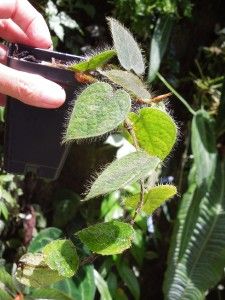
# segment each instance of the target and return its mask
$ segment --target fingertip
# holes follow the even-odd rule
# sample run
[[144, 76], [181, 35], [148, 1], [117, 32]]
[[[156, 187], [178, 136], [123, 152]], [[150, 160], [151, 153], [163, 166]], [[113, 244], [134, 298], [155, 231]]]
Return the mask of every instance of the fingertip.
[[49, 81], [47, 81], [45, 87], [42, 88], [39, 95], [39, 105], [40, 107], [51, 108], [57, 108], [61, 106], [62, 106], [66, 99], [66, 93], [64, 89], [59, 85], [53, 82]]
[[0, 45], [0, 63], [5, 64], [6, 64], [7, 60], [7, 47], [1, 44]]

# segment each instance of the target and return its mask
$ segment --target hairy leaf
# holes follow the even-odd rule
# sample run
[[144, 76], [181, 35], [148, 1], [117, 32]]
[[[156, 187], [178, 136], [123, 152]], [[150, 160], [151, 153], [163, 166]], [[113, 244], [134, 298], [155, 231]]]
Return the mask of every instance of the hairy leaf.
[[165, 16], [158, 19], [154, 30], [151, 42], [150, 51], [150, 56], [149, 60], [150, 64], [149, 69], [148, 79], [150, 82], [154, 80], [157, 72], [158, 72], [162, 59], [166, 50], [171, 33], [172, 28], [173, 24], [173, 20], [170, 15]]
[[156, 108], [142, 108], [138, 114], [130, 113], [129, 118], [131, 121], [140, 147], [147, 151], [151, 155], [156, 156], [163, 160], [170, 152], [175, 143], [177, 135], [177, 129], [175, 123], [171, 117], [166, 113]]
[[[144, 195], [144, 204], [142, 208], [142, 210], [146, 213], [150, 215], [167, 200], [174, 196], [177, 192], [177, 190], [175, 186], [171, 185], [160, 185], [152, 188]], [[140, 194], [136, 194], [126, 198], [125, 201], [125, 205], [134, 209], [136, 208], [138, 203], [140, 200]]]
[[130, 248], [131, 244], [132, 237], [134, 233], [132, 226], [130, 224], [121, 222], [121, 221], [114, 220], [109, 222], [97, 224], [84, 229], [78, 232], [77, 234], [81, 240], [92, 252], [97, 253], [103, 255], [110, 255], [122, 253], [126, 249]]
[[79, 259], [77, 254], [76, 249], [72, 242], [69, 240], [56, 240], [48, 244], [43, 248], [43, 252], [45, 256], [45, 261], [49, 267], [53, 270], [56, 270], [59, 274], [60, 275], [64, 277], [72, 277], [76, 272], [78, 268], [79, 264]]
[[91, 57], [89, 57], [85, 60], [68, 66], [68, 68], [69, 70], [82, 72], [88, 71], [95, 70], [98, 68], [99, 68], [105, 64], [116, 55], [116, 51], [112, 49], [113, 50], [106, 50], [102, 52], [96, 54]]
[[40, 252], [40, 249], [41, 251], [43, 247], [53, 240], [55, 240], [61, 237], [62, 235], [62, 231], [59, 229], [54, 227], [50, 227], [45, 229], [44, 229], [39, 232], [36, 237], [34, 237], [30, 244], [28, 248], [28, 252], [34, 253], [35, 252]]
[[212, 119], [206, 111], [200, 109], [194, 117], [192, 123], [192, 132], [191, 141], [193, 154], [196, 167], [196, 181], [199, 186], [205, 181], [210, 183], [213, 178], [216, 165], [216, 145], [214, 128]]
[[145, 66], [143, 57], [141, 51], [141, 50], [138, 45], [131, 33], [121, 24], [116, 20], [112, 18], [106, 18], [109, 22], [110, 28], [112, 34], [115, 50], [116, 48], [118, 58], [120, 62], [120, 63], [125, 69], [129, 71], [132, 70], [137, 74], [143, 74], [145, 70]]
[[63, 277], [59, 275], [58, 271], [55, 271], [49, 268], [44, 259], [44, 255], [40, 253], [28, 253], [21, 257], [19, 261], [18, 267], [16, 273], [16, 277], [19, 282], [25, 285], [33, 287], [42, 287], [47, 286], [53, 283], [63, 279]]
[[160, 161], [158, 158], [150, 156], [144, 152], [139, 151], [127, 155], [118, 160], [116, 160], [107, 167], [99, 176], [93, 184], [90, 190], [85, 199], [86, 200], [102, 195], [112, 192], [126, 186], [126, 185], [131, 184], [143, 178], [147, 177], [148, 174], [156, 168]]
[[108, 286], [106, 282], [98, 272], [97, 270], [94, 270], [94, 276], [95, 284], [101, 296], [101, 300], [112, 300], [112, 298], [110, 294]]
[[152, 97], [146, 88], [145, 85], [141, 79], [137, 76], [132, 73], [127, 71], [117, 70], [108, 70], [100, 72], [105, 76], [111, 81], [122, 87], [129, 92], [134, 96], [139, 99], [146, 100], [148, 100]]
[[117, 90], [115, 93], [112, 88], [109, 84], [101, 82], [97, 82], [87, 87], [80, 95], [77, 99], [73, 110], [70, 119], [65, 137], [65, 141], [93, 137], [102, 135], [114, 129], [124, 121], [129, 112], [131, 108], [131, 102], [129, 94], [122, 90]]

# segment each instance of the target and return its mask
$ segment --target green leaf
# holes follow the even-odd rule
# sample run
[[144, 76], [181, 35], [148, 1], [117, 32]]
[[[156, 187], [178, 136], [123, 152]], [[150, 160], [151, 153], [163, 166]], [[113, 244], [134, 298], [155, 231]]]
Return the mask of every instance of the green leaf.
[[6, 221], [7, 219], [8, 221], [8, 217], [9, 215], [8, 209], [5, 203], [0, 199], [0, 217], [2, 215]]
[[62, 292], [59, 291], [51, 288], [52, 289], [36, 289], [30, 294], [36, 299], [40, 299], [63, 300], [76, 300], [68, 296]]
[[98, 272], [97, 270], [94, 270], [94, 276], [95, 284], [101, 296], [101, 300], [112, 300], [112, 298], [109, 291], [108, 286], [106, 282]]
[[131, 247], [131, 242], [134, 232], [132, 227], [130, 224], [115, 220], [109, 222], [97, 224], [84, 229], [76, 233], [80, 239], [92, 252], [97, 253], [103, 255], [109, 255], [118, 254]]
[[96, 54], [91, 57], [89, 57], [83, 61], [73, 64], [69, 66], [68, 67], [69, 70], [83, 72], [88, 71], [95, 70], [103, 66], [104, 65], [111, 59], [116, 55], [116, 51], [112, 49], [113, 50], [106, 50], [102, 52]]
[[80, 299], [76, 296], [80, 294], [79, 293], [78, 289], [73, 279], [74, 278], [67, 278], [63, 280], [55, 283], [50, 287], [51, 289], [58, 290], [60, 292], [61, 292], [72, 299], [74, 299], [78, 300]]
[[224, 119], [225, 113], [225, 77], [224, 80], [221, 93], [220, 102], [220, 103], [217, 116], [216, 123], [216, 128], [219, 135], [222, 135], [225, 131], [225, 117]]
[[142, 80], [131, 72], [119, 70], [108, 70], [100, 72], [105, 76], [111, 81], [116, 84], [119, 85], [129, 92], [134, 96], [139, 99], [146, 100], [150, 100], [151, 96]]
[[224, 232], [225, 222], [224, 214], [225, 206], [225, 168], [224, 163], [219, 162], [216, 170], [214, 174], [214, 179], [209, 187], [205, 182], [199, 188], [194, 182], [187, 198], [183, 198], [181, 208], [178, 214], [178, 219], [175, 225], [175, 236], [172, 241], [164, 288], [165, 299], [173, 300], [184, 299], [204, 299], [206, 291], [214, 286], [220, 280], [223, 275], [225, 263], [225, 230]]
[[174, 20], [172, 19], [170, 15], [167, 15], [162, 17], [157, 20], [156, 24], [151, 41], [150, 52], [150, 56], [149, 60], [150, 64], [149, 69], [148, 79], [151, 83], [154, 80], [158, 71], [163, 57], [167, 48], [173, 25]]
[[124, 120], [128, 114], [131, 108], [131, 102], [129, 94], [122, 90], [118, 90], [114, 92], [112, 87], [109, 84], [101, 82], [96, 82], [87, 87], [78, 97], [71, 115], [67, 130], [65, 137], [65, 141], [93, 137], [102, 135], [114, 129], [120, 125]]
[[125, 262], [120, 259], [116, 261], [116, 264], [117, 270], [120, 276], [123, 281], [127, 286], [134, 298], [136, 300], [140, 299], [140, 287], [137, 279], [133, 271]]
[[15, 291], [15, 287], [12, 276], [6, 271], [4, 267], [0, 267], [0, 283], [4, 284], [7, 288], [8, 289], [14, 292]]
[[86, 200], [102, 195], [109, 193], [124, 187], [137, 181], [143, 178], [147, 177], [150, 171], [153, 171], [158, 165], [160, 161], [158, 158], [150, 156], [144, 152], [139, 151], [137, 152], [131, 153], [111, 163], [99, 176], [93, 184], [90, 190], [85, 199]]
[[111, 295], [114, 300], [117, 289], [118, 285], [118, 281], [116, 275], [114, 273], [110, 272], [107, 278], [107, 284]]
[[117, 52], [117, 55], [121, 65], [128, 71], [132, 70], [137, 74], [143, 74], [145, 70], [145, 66], [143, 57], [141, 51], [141, 50], [138, 45], [131, 33], [120, 23], [116, 20], [112, 18], [107, 18], [113, 38], [114, 46]]
[[129, 118], [131, 121], [139, 144], [141, 148], [142, 148], [151, 155], [156, 156], [163, 160], [169, 154], [175, 143], [177, 135], [177, 130], [176, 125], [172, 118], [166, 113], [156, 108], [142, 108], [138, 114], [132, 113], [129, 114]]
[[86, 265], [79, 269], [79, 273], [78, 274], [74, 279], [75, 282], [79, 292], [79, 296], [78, 294], [75, 299], [78, 300], [94, 300], [95, 296], [96, 290], [94, 275], [94, 269], [93, 265], [89, 264], [91, 265]]
[[77, 254], [76, 249], [72, 242], [69, 240], [56, 240], [46, 245], [43, 249], [43, 253], [45, 256], [45, 261], [49, 267], [53, 270], [56, 270], [59, 274], [60, 275], [64, 277], [72, 277], [76, 272], [78, 268], [79, 264], [79, 259]]
[[61, 237], [62, 236], [62, 232], [60, 229], [52, 227], [51, 227], [44, 229], [39, 232], [36, 237], [33, 238], [28, 248], [28, 252], [34, 253], [36, 252], [40, 252], [40, 249], [41, 251], [43, 247], [53, 240], [55, 240]]
[[1, 286], [0, 288], [0, 299], [5, 300], [13, 300], [13, 298], [5, 291], [1, 289]]
[[123, 289], [119, 288], [118, 288], [116, 292], [115, 299], [118, 300], [128, 300], [128, 298], [125, 293]]
[[141, 229], [135, 229], [133, 241], [131, 249], [131, 252], [133, 256], [141, 268], [145, 255], [146, 251], [146, 232], [142, 232], [144, 231]]
[[[171, 198], [175, 195], [176, 195], [177, 191], [176, 187], [172, 185], [161, 185], [151, 188], [144, 196], [144, 204], [142, 208], [142, 209], [145, 213], [150, 215], [167, 200]], [[125, 205], [134, 209], [136, 208], [138, 203], [140, 199], [140, 194], [136, 194], [126, 198], [125, 201]]]
[[59, 275], [59, 273], [49, 268], [44, 259], [44, 255], [40, 253], [28, 253], [21, 257], [19, 261], [18, 266], [16, 273], [16, 279], [21, 283], [25, 285], [33, 287], [38, 287], [36, 288], [47, 286], [53, 283], [63, 279], [63, 277]]
[[199, 186], [206, 180], [210, 185], [212, 178], [213, 180], [214, 173], [216, 166], [217, 153], [216, 146], [214, 126], [213, 120], [205, 110], [201, 110], [196, 113], [193, 119], [192, 124], [192, 131], [191, 142], [195, 165], [196, 165], [196, 181]]

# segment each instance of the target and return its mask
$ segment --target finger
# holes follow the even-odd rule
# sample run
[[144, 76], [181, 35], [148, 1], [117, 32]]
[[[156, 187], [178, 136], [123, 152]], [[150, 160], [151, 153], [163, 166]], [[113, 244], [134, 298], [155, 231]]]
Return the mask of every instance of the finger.
[[18, 43], [18, 42], [22, 44], [30, 45], [30, 41], [26, 34], [25, 34], [21, 28], [10, 19], [0, 19], [0, 37], [3, 39], [13, 43]]
[[38, 75], [23, 72], [12, 69], [0, 64], [0, 93], [3, 94], [8, 95], [21, 101], [27, 104], [38, 107], [49, 108], [56, 108], [62, 105], [66, 98], [65, 91], [57, 84]]
[[7, 47], [3, 45], [0, 44], [0, 63], [5, 64], [6, 64], [7, 60]]
[[12, 19], [23, 31], [27, 36], [29, 40], [29, 45], [37, 47], [49, 48], [52, 43], [49, 31], [47, 26], [43, 18], [27, 0], [0, 0], [0, 19]]
[[6, 96], [2, 94], [0, 94], [0, 106], [5, 106], [6, 102]]

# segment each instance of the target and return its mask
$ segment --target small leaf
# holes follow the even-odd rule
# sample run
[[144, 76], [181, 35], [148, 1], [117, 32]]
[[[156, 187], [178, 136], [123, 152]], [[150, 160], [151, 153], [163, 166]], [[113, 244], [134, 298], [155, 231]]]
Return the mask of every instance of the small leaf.
[[[142, 208], [142, 209], [145, 213], [150, 215], [167, 200], [176, 195], [177, 191], [176, 187], [172, 185], [160, 185], [152, 188], [144, 195], [144, 204]], [[125, 199], [125, 205], [134, 209], [136, 208], [138, 203], [140, 199], [140, 194], [136, 194]]]
[[170, 15], [165, 15], [167, 16], [162, 17], [157, 20], [153, 35], [151, 42], [150, 53], [150, 57], [149, 59], [150, 63], [149, 70], [148, 79], [151, 83], [155, 78], [156, 74], [158, 71], [163, 57], [167, 47], [171, 33], [173, 25], [173, 20]]
[[101, 300], [112, 300], [112, 298], [110, 294], [108, 286], [106, 282], [98, 272], [97, 270], [94, 270], [94, 276], [95, 284], [101, 296]]
[[34, 253], [36, 254], [28, 253], [21, 257], [19, 261], [18, 266], [16, 273], [16, 279], [21, 283], [28, 286], [35, 287], [42, 287], [47, 286], [53, 283], [63, 279], [63, 277], [59, 275], [59, 273], [49, 268], [44, 259], [44, 255], [40, 253]]
[[90, 190], [85, 199], [86, 200], [102, 195], [112, 192], [135, 182], [143, 178], [147, 177], [150, 171], [152, 171], [156, 168], [160, 161], [158, 158], [150, 156], [144, 152], [139, 151], [137, 152], [131, 153], [125, 156], [118, 160], [116, 160], [109, 165], [96, 180], [93, 184]]
[[137, 76], [132, 73], [127, 71], [117, 70], [107, 70], [105, 71], [100, 72], [105, 76], [111, 81], [121, 86], [126, 90], [132, 94], [134, 96], [139, 99], [148, 100], [152, 97], [146, 88], [142, 80]]
[[166, 113], [156, 108], [142, 108], [138, 114], [130, 113], [129, 118], [133, 124], [133, 128], [135, 132], [138, 142], [141, 148], [142, 148], [151, 155], [156, 156], [163, 160], [170, 152], [175, 143], [177, 134], [177, 129], [175, 123], [171, 117]]
[[45, 256], [45, 261], [49, 267], [53, 270], [56, 270], [59, 274], [60, 275], [64, 277], [72, 277], [76, 272], [78, 268], [79, 264], [79, 259], [77, 254], [76, 249], [72, 242], [69, 240], [56, 240], [46, 245], [43, 249], [43, 253]]
[[0, 199], [0, 218], [2, 214], [2, 216], [3, 216], [5, 220], [8, 220], [9, 212], [7, 207], [5, 203]]
[[92, 252], [97, 253], [103, 255], [110, 255], [122, 253], [126, 249], [130, 248], [131, 244], [131, 240], [134, 232], [132, 227], [130, 224], [121, 222], [116, 220], [108, 222], [97, 224], [84, 229], [78, 232], [77, 234], [81, 240]]
[[117, 90], [115, 93], [112, 88], [109, 84], [101, 82], [97, 82], [87, 87], [81, 94], [76, 101], [69, 123], [65, 137], [65, 141], [93, 137], [102, 135], [114, 129], [124, 121], [129, 112], [131, 108], [131, 102], [129, 94], [122, 90]]
[[51, 227], [44, 229], [39, 232], [36, 237], [33, 238], [28, 248], [28, 252], [34, 253], [36, 252], [40, 252], [40, 249], [41, 251], [43, 247], [53, 240], [55, 240], [61, 237], [62, 236], [62, 232], [60, 229], [52, 227]]
[[85, 60], [78, 63], [73, 64], [69, 66], [68, 65], [68, 69], [74, 71], [83, 72], [88, 71], [95, 70], [105, 64], [116, 55], [116, 51], [112, 49], [113, 50], [106, 50], [97, 54], [93, 55], [93, 56], [88, 58]]
[[117, 55], [121, 65], [128, 71], [132, 70], [137, 74], [143, 74], [145, 70], [145, 66], [143, 57], [141, 51], [141, 50], [138, 45], [134, 38], [128, 29], [127, 29], [120, 23], [116, 20], [112, 18], [107, 18], [113, 38], [114, 46], [117, 52]]

